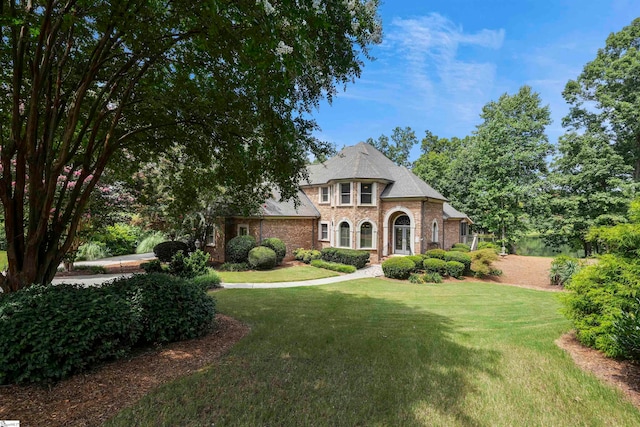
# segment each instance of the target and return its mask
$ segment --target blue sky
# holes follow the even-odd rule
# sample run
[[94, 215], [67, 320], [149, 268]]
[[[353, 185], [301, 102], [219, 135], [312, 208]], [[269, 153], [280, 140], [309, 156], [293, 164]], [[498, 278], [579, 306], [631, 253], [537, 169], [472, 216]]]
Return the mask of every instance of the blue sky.
[[[441, 137], [463, 137], [472, 133], [479, 122], [482, 106], [505, 93], [513, 94], [523, 85], [528, 85], [540, 94], [543, 104], [550, 106], [553, 122], [547, 129], [550, 142], [555, 143], [563, 131], [561, 120], [569, 110], [561, 94], [567, 81], [577, 77], [585, 64], [595, 58], [598, 48], [603, 47], [609, 34], [620, 30], [640, 15], [640, 0], [567, 0], [561, 1], [537, 0], [449, 0], [445, 1], [409, 0], [386, 0], [380, 7], [384, 34], [383, 44], [373, 47], [372, 54], [378, 59], [366, 63], [361, 77], [334, 98], [332, 106], [325, 102], [314, 115], [321, 129], [316, 136], [335, 145], [337, 149], [383, 134], [390, 135], [393, 128], [411, 126], [420, 142], [426, 129]], [[412, 152], [411, 160], [418, 158], [419, 150], [417, 145]]]

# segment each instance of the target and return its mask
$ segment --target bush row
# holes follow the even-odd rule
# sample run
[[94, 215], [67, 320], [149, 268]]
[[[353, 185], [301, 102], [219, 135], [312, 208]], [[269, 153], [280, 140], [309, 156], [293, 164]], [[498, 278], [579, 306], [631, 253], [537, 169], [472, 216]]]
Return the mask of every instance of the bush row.
[[293, 254], [295, 259], [304, 263], [308, 264], [312, 261], [321, 259], [321, 252], [317, 250], [310, 249], [308, 250], [303, 248], [299, 248], [294, 250]]
[[86, 287], [68, 284], [53, 286], [34, 285], [17, 292], [0, 296], [0, 384], [56, 381], [88, 368], [102, 361], [123, 357], [135, 346], [169, 342], [197, 337], [209, 331], [214, 323], [215, 301], [203, 291], [203, 287], [180, 278], [162, 274], [146, 274], [123, 278], [99, 287]]
[[326, 261], [319, 259], [310, 261], [311, 266], [317, 267], [339, 272], [346, 273], [352, 273], [356, 271], [356, 267], [349, 265], [338, 263]]
[[321, 259], [325, 261], [351, 265], [359, 269], [364, 268], [369, 261], [370, 253], [367, 251], [339, 248], [325, 248], [321, 250]]

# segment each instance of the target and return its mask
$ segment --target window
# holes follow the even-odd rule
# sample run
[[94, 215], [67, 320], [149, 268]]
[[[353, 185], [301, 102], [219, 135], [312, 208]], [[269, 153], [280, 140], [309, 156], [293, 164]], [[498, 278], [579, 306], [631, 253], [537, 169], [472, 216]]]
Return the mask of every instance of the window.
[[214, 227], [212, 226], [207, 226], [206, 231], [205, 245], [208, 246], [215, 247], [216, 245], [216, 232]]
[[364, 248], [369, 249], [374, 248], [373, 241], [373, 225], [369, 222], [364, 222], [360, 227], [360, 248]]
[[246, 224], [239, 224], [238, 227], [237, 235], [240, 236], [248, 235], [249, 233], [249, 226]]
[[431, 241], [434, 242], [438, 243], [439, 241], [439, 235], [438, 228], [438, 224], [436, 220], [433, 221], [432, 230], [432, 236]]
[[339, 226], [339, 246], [342, 247], [350, 247], [351, 245], [351, 232], [349, 223], [345, 221], [343, 221]]
[[461, 222], [460, 225], [460, 235], [462, 236], [466, 236], [468, 233], [468, 224], [465, 222]]
[[340, 192], [340, 204], [343, 205], [350, 205], [351, 203], [351, 183], [341, 183], [339, 184]]
[[329, 203], [330, 201], [330, 187], [321, 187], [320, 190], [320, 203]]
[[328, 241], [329, 239], [329, 224], [326, 222], [322, 222], [320, 223], [319, 232], [319, 240], [324, 241]]
[[360, 204], [365, 205], [369, 205], [373, 204], [373, 184], [371, 183], [361, 183], [360, 186]]

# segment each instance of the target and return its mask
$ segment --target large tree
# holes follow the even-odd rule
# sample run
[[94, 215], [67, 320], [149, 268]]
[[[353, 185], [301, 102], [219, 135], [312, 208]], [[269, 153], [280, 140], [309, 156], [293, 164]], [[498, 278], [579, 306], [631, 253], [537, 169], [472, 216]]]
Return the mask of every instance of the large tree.
[[411, 149], [416, 145], [418, 141], [414, 131], [409, 127], [402, 128], [396, 126], [393, 130], [390, 138], [383, 134], [375, 140], [372, 138], [368, 138], [366, 142], [379, 150], [395, 163], [401, 166], [409, 167], [411, 163], [410, 164], [409, 158]]
[[595, 59], [587, 64], [577, 79], [568, 82], [563, 93], [564, 97], [571, 106], [570, 113], [563, 121], [564, 125], [576, 130], [580, 129], [596, 133], [604, 132], [612, 142], [615, 149], [634, 170], [633, 174], [635, 181], [640, 181], [640, 17], [617, 33], [613, 33], [607, 38], [605, 48], [599, 49]]
[[539, 195], [539, 183], [547, 171], [546, 157], [553, 152], [544, 129], [551, 122], [549, 108], [541, 105], [541, 99], [529, 86], [523, 86], [515, 95], [504, 94], [496, 101], [490, 102], [483, 107], [481, 117], [484, 121], [477, 128], [473, 144], [468, 153], [468, 161], [473, 164], [473, 175], [469, 188], [469, 194], [466, 207], [467, 212], [478, 226], [499, 235], [505, 234], [505, 241], [513, 241], [528, 228], [527, 216]]
[[589, 133], [579, 134], [572, 132], [561, 137], [558, 144], [558, 155], [552, 164], [552, 171], [548, 179], [549, 192], [548, 207], [550, 212], [545, 239], [556, 246], [567, 243], [577, 248], [582, 247], [588, 257], [591, 253], [591, 243], [586, 237], [590, 228], [595, 226], [610, 225], [625, 221], [628, 205], [633, 196], [635, 185], [632, 179], [633, 166], [625, 164], [623, 159], [610, 144], [606, 135]]
[[317, 125], [307, 115], [323, 96], [332, 97], [338, 87], [358, 77], [370, 44], [379, 41], [381, 32], [376, 0], [331, 0], [295, 2], [271, 0], [135, 1], [127, 0], [7, 1], [0, 2], [0, 166], [0, 198], [4, 208], [9, 268], [0, 285], [8, 293], [33, 283], [48, 283], [71, 244], [89, 197], [107, 167], [118, 169], [152, 159], [171, 145], [183, 146], [183, 162], [200, 161], [216, 171], [216, 185], [234, 184], [243, 187], [277, 186], [285, 197], [294, 196], [296, 183], [303, 176], [308, 151], [320, 156], [330, 148], [310, 135]]

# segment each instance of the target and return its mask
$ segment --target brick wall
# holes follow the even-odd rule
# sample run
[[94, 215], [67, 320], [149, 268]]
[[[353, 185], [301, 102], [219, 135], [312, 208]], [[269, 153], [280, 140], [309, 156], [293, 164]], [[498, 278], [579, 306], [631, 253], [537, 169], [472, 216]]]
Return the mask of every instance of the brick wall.
[[449, 249], [456, 243], [460, 243], [460, 220], [454, 219], [451, 219], [444, 221], [444, 249]]
[[[424, 252], [432, 247], [432, 243], [437, 243], [438, 247], [442, 248], [444, 243], [443, 239], [444, 235], [443, 212], [443, 206], [444, 202], [440, 201], [430, 201], [432, 200], [423, 203], [422, 210], [423, 222], [424, 226], [423, 231], [422, 252]], [[434, 219], [438, 226], [438, 239], [434, 242], [432, 239], [432, 230]]]

